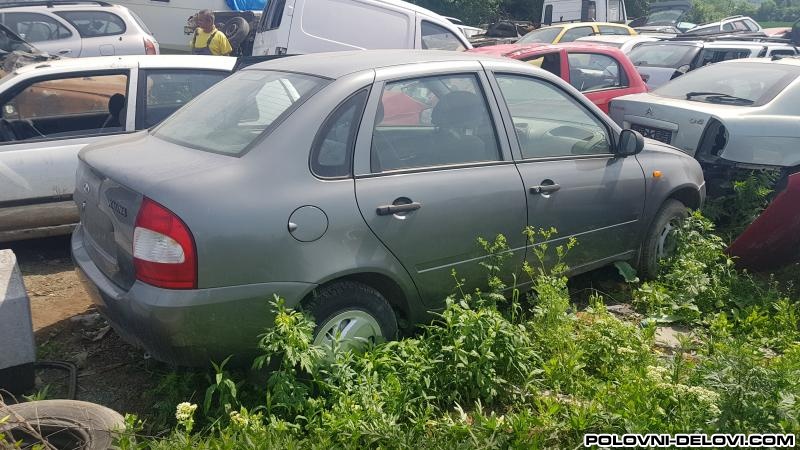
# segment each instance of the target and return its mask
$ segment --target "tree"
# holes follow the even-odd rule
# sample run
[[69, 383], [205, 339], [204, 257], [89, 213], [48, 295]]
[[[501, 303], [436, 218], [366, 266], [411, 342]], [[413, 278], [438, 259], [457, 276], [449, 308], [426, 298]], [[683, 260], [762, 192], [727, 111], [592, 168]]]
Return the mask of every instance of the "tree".
[[413, 3], [433, 11], [444, 16], [455, 17], [470, 25], [476, 25], [493, 21], [497, 18], [502, 0], [409, 0]]

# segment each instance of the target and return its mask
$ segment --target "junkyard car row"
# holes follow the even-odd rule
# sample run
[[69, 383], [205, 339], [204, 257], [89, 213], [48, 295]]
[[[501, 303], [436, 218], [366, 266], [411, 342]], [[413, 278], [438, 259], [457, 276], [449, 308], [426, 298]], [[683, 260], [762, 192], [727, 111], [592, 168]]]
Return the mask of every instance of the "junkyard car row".
[[[359, 6], [381, 24], [403, 16], [406, 24], [378, 40], [327, 27], [324, 35], [288, 33], [330, 6], [327, 0], [304, 0], [295, 14], [287, 1], [270, 2], [263, 13], [230, 18], [246, 29], [235, 52], [246, 59], [195, 56], [120, 56], [56, 60], [26, 44], [39, 19], [2, 29], [10, 36], [8, 54], [39, 62], [11, 70], [0, 82], [0, 241], [71, 232], [72, 257], [98, 308], [123, 337], [163, 361], [196, 366], [234, 354], [244, 359], [272, 318], [267, 300], [278, 294], [289, 306], [308, 309], [316, 318], [315, 343], [341, 338], [349, 345], [397, 337], [400, 327], [412, 327], [443, 306], [456, 272], [469, 289], [480, 286], [484, 256], [474, 240], [504, 234], [513, 253], [508, 264], [516, 267], [535, 256], [521, 232], [526, 226], [559, 230], [553, 243], [579, 239], [567, 262], [573, 275], [619, 261], [631, 261], [643, 278], [656, 275], [659, 260], [672, 252], [677, 223], [741, 169], [779, 169], [782, 175], [773, 203], [729, 249], [751, 267], [764, 267], [763, 251], [780, 255], [780, 263], [798, 259], [800, 214], [793, 207], [800, 192], [800, 132], [796, 126], [800, 96], [800, 62], [794, 42], [767, 37], [750, 17], [735, 17], [700, 27], [682, 21], [682, 5], [655, 11], [661, 16], [643, 22], [646, 36], [625, 25], [623, 2], [606, 2], [606, 19], [623, 23], [583, 22], [545, 26], [511, 44], [476, 48], [452, 21], [405, 2], [369, 0]], [[124, 29], [150, 31], [132, 11], [118, 16], [138, 24]], [[114, 26], [94, 20], [80, 26], [99, 32]], [[106, 15], [121, 8], [91, 1]], [[733, 35], [704, 36], [712, 30]]]

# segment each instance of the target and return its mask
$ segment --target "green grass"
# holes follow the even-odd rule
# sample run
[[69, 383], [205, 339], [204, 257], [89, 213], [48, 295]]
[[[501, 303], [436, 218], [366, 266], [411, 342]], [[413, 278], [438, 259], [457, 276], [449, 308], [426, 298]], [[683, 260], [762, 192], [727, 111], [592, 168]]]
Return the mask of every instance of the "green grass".
[[[586, 310], [574, 311], [560, 262], [574, 243], [558, 248], [538, 247], [539, 257], [555, 254], [555, 267], [525, 266], [524, 277], [534, 285], [534, 293], [501, 296], [504, 261], [505, 239], [479, 242], [489, 253], [488, 292], [461, 292], [459, 282], [443, 313], [414, 337], [377, 346], [361, 354], [335, 351], [331, 362], [311, 342], [312, 319], [273, 301], [278, 323], [262, 337], [263, 363], [272, 362], [276, 370], [249, 381], [219, 365], [203, 386], [196, 378], [172, 375], [160, 388], [193, 396], [184, 400], [198, 405], [196, 414], [185, 404], [171, 430], [158, 438], [138, 436], [143, 424], [128, 416], [128, 431], [118, 443], [121, 449], [337, 448], [579, 448], [585, 433], [800, 433], [800, 307], [777, 282], [760, 280], [735, 270], [711, 222], [695, 214], [680, 231], [678, 255], [666, 262], [657, 281], [629, 284], [623, 291], [648, 320], [641, 323], [620, 320], [606, 310], [602, 296], [593, 295]], [[654, 342], [657, 321], [678, 321], [695, 329], [675, 351], [665, 351]], [[554, 231], [527, 232], [530, 240], [545, 241]]]

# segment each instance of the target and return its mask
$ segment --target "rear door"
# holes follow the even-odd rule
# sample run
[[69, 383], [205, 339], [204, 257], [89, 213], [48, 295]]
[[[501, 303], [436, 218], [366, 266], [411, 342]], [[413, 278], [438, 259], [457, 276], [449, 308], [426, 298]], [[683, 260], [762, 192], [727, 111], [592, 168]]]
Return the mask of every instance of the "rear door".
[[479, 236], [491, 241], [500, 233], [507, 238], [509, 247], [515, 250], [506, 264], [503, 274], [512, 274], [524, 258], [525, 195], [519, 174], [511, 158], [506, 135], [498, 125], [502, 123], [485, 75], [477, 62], [433, 65], [421, 76], [407, 68], [381, 70], [372, 92], [357, 143], [355, 164], [357, 200], [366, 223], [389, 250], [395, 255], [412, 277], [424, 301], [433, 307], [441, 306], [446, 296], [454, 292], [457, 278], [465, 280], [464, 292], [486, 284], [487, 273], [480, 263], [485, 261], [486, 252], [477, 244]]
[[82, 45], [82, 40], [77, 30], [61, 18], [47, 14], [29, 12], [13, 11], [0, 14], [3, 24], [9, 28], [23, 39], [29, 42], [41, 50], [56, 56], [67, 57], [81, 57]]
[[231, 72], [214, 70], [182, 69], [148, 69], [139, 71], [139, 91], [144, 95], [139, 95], [136, 104], [136, 129], [147, 129], [159, 123], [181, 107], [212, 86], [228, 76]]
[[632, 257], [636, 251], [645, 195], [644, 175], [636, 158], [618, 158], [611, 153], [617, 137], [616, 129], [566, 91], [544, 79], [513, 73], [495, 73], [495, 85], [499, 98], [505, 100], [503, 107], [505, 121], [517, 138], [512, 144], [527, 193], [528, 224], [535, 229], [557, 229], [552, 245], [563, 244], [568, 238], [576, 238], [579, 244], [571, 252], [566, 261], [571, 269], [583, 270], [608, 262]]
[[[268, 5], [262, 16], [255, 38], [253, 48], [253, 56], [284, 54], [288, 52], [290, 35], [295, 7], [295, 0], [271, 0]], [[302, 10], [304, 0], [299, 0], [298, 4]], [[302, 15], [302, 11], [298, 12]]]

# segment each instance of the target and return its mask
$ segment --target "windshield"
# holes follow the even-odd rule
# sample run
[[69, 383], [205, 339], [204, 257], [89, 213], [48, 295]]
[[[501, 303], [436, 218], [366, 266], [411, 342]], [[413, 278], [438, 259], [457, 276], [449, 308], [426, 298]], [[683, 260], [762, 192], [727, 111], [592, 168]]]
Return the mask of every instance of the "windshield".
[[528, 33], [517, 41], [518, 44], [541, 43], [552, 43], [561, 31], [563, 27], [545, 27]]
[[678, 68], [684, 65], [690, 64], [699, 51], [699, 47], [691, 45], [681, 45], [661, 43], [643, 43], [631, 51], [629, 57], [635, 66], [650, 67]]
[[657, 11], [650, 14], [644, 26], [669, 25], [674, 25], [678, 23], [686, 11], [683, 9], [672, 9], [668, 10]]
[[770, 101], [800, 74], [800, 67], [775, 64], [751, 63], [738, 63], [734, 66], [727, 64], [716, 64], [704, 67], [673, 80], [669, 83], [657, 89], [653, 93], [662, 97], [677, 98], [706, 103], [728, 104], [743, 106], [760, 106]]
[[185, 146], [201, 150], [232, 155], [240, 155], [260, 136], [290, 113], [296, 106], [315, 93], [325, 84], [326, 80], [311, 76], [284, 72], [245, 70], [229, 77], [199, 96], [185, 107], [179, 110], [152, 132], [156, 137]]

